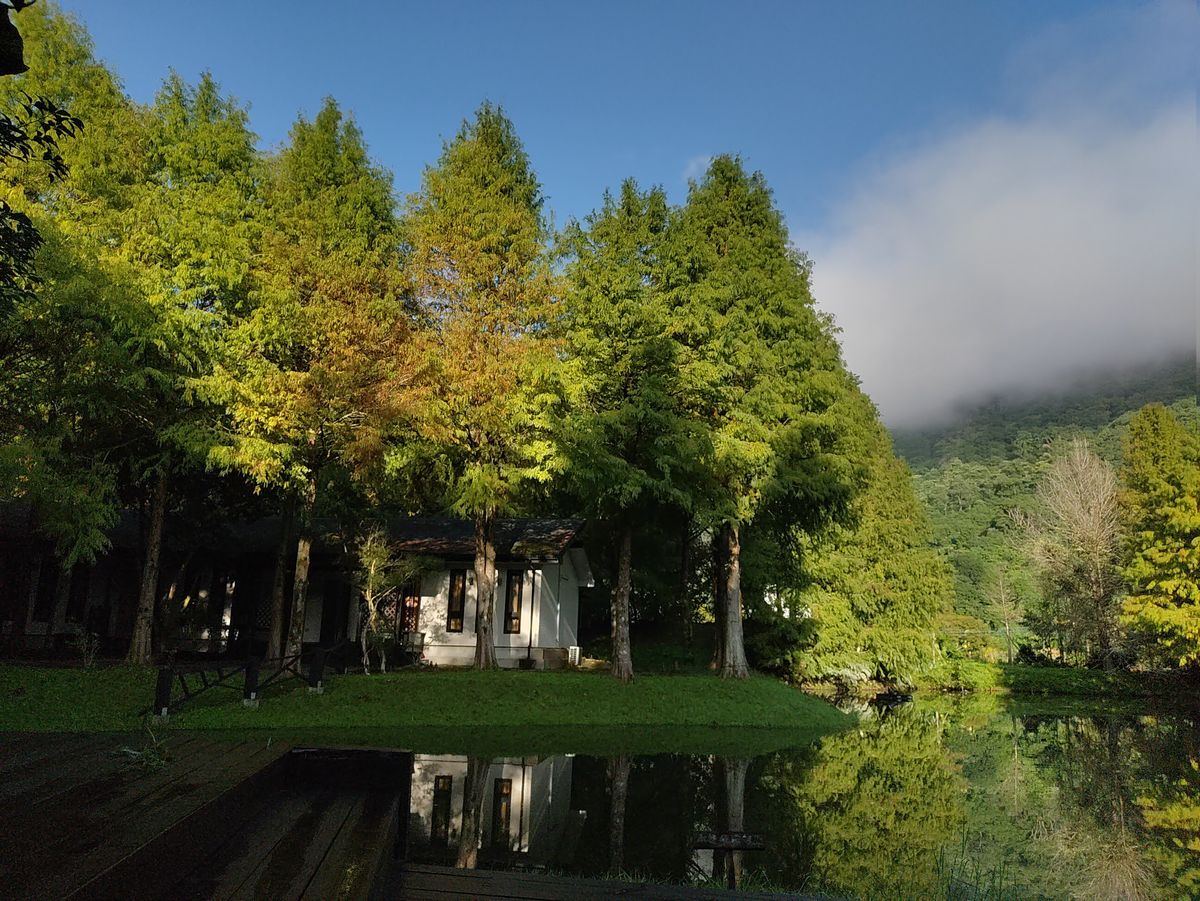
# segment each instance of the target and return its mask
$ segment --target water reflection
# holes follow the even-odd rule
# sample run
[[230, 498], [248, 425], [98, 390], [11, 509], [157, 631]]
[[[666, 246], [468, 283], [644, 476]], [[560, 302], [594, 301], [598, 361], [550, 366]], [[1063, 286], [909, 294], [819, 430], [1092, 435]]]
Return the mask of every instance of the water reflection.
[[826, 738], [816, 747], [756, 757], [643, 756], [486, 758], [415, 755], [407, 853], [415, 861], [596, 876], [618, 875], [661, 882], [755, 887], [854, 898], [963, 898], [1174, 899], [1200, 897], [1200, 749], [1196, 724], [1188, 717], [1123, 715], [1106, 712], [1045, 713], [981, 698], [912, 704], [878, 713], [867, 711], [858, 729]]

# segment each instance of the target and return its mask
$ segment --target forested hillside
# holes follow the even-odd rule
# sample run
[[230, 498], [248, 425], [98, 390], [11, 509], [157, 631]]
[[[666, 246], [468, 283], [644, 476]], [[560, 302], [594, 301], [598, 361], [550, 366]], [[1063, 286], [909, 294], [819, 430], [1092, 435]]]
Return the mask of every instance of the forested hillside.
[[[1085, 437], [1099, 456], [1116, 468], [1122, 463], [1122, 439], [1134, 414], [1146, 404], [1157, 402], [1167, 405], [1183, 423], [1199, 426], [1194, 359], [1187, 357], [1082, 380], [1047, 398], [997, 397], [968, 410], [951, 424], [917, 430], [896, 430], [895, 447], [913, 468], [917, 490], [928, 508], [935, 543], [955, 568], [956, 613], [985, 622], [995, 639], [1003, 633], [1005, 621], [1036, 622], [1042, 598], [1024, 544], [1025, 535], [1009, 511], [1032, 511], [1038, 483], [1054, 457], [1074, 437]], [[944, 625], [969, 645], [984, 641], [979, 621], [950, 618]]]

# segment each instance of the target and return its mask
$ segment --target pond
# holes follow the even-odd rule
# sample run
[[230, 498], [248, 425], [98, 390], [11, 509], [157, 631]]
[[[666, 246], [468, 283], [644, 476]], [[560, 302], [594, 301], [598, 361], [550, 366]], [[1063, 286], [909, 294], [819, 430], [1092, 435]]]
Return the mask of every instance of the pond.
[[[451, 754], [415, 754], [405, 853], [410, 862], [455, 865], [463, 828], [479, 830], [473, 866], [714, 886], [737, 880], [741, 887], [863, 899], [1174, 899], [1200, 897], [1200, 731], [1192, 716], [1012, 705], [990, 696], [962, 700], [940, 699], [881, 710], [863, 708], [859, 728], [823, 739], [814, 746], [751, 757], [690, 755], [475, 757]], [[731, 834], [761, 850], [713, 850]]]

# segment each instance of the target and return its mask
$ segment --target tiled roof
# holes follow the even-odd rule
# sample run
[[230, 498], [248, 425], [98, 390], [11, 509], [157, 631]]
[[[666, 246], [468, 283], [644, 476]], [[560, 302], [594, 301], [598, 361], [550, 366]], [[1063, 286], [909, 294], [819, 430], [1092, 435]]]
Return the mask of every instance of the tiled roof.
[[[557, 559], [575, 542], [584, 524], [582, 519], [556, 518], [552, 519], [500, 519], [495, 523], [495, 542], [497, 558], [503, 560]], [[439, 557], [469, 558], [474, 555], [474, 524], [468, 520], [441, 518], [406, 518], [389, 521], [388, 530], [396, 550], [401, 553]]]

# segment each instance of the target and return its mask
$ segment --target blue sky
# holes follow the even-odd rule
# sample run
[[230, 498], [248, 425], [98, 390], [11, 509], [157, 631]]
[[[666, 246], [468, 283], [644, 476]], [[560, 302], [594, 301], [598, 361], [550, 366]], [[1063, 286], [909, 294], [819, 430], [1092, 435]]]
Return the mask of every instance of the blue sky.
[[1105, 3], [1033, 0], [893, 2], [566, 2], [326, 3], [273, 0], [59, 0], [88, 26], [100, 56], [116, 70], [133, 98], [149, 102], [169, 67], [191, 80], [206, 68], [245, 105], [266, 148], [282, 141], [298, 113], [311, 115], [328, 94], [354, 113], [376, 158], [394, 172], [398, 194], [412, 191], [442, 143], [485, 97], [504, 105], [527, 146], [559, 224], [594, 208], [602, 191], [629, 175], [664, 186], [676, 201], [710, 154], [733, 151], [766, 174], [797, 243], [815, 257], [818, 300], [840, 323], [848, 360], [891, 423], [905, 424], [944, 415], [958, 401], [993, 389], [1044, 388], [1079, 367], [1130, 362], [1174, 348], [1195, 332], [1190, 237], [1195, 200], [1194, 51], [1200, 32], [1191, 0]]
[[709, 154], [736, 151], [766, 173], [795, 229], [818, 229], [856, 164], [927, 131], [1005, 104], [1006, 68], [1011, 48], [1053, 23], [1076, 16], [1087, 3], [829, 2], [507, 2], [221, 2], [64, 0], [91, 30], [99, 55], [117, 69], [134, 98], [149, 101], [170, 66], [190, 80], [209, 68], [227, 90], [251, 107], [253, 125], [267, 146], [282, 140], [297, 113], [312, 114], [323, 97], [331, 94], [356, 115], [376, 157], [394, 172], [399, 191], [415, 189], [422, 166], [436, 157], [440, 141], [486, 97], [503, 104], [519, 128], [560, 220], [592, 209], [602, 190], [630, 174], [681, 195], [687, 173]]

